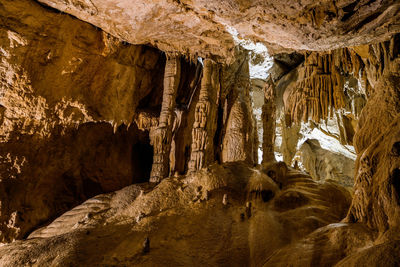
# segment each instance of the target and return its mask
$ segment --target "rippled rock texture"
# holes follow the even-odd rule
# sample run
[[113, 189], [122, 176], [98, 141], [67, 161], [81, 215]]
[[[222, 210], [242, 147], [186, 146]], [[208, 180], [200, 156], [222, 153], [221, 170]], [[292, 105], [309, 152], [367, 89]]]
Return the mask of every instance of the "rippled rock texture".
[[[261, 266], [275, 250], [308, 234], [318, 228], [340, 220], [345, 216], [350, 200], [350, 193], [342, 187], [333, 183], [317, 184], [308, 176], [291, 169], [281, 172], [277, 171], [277, 163], [270, 164], [261, 170], [252, 168], [240, 163], [230, 163], [222, 165], [214, 165], [207, 169], [185, 176], [164, 179], [157, 187], [150, 187], [145, 184], [129, 186], [113, 193], [96, 196], [58, 218], [49, 225], [32, 233], [26, 241], [18, 241], [0, 248], [0, 263], [4, 266], [31, 264], [39, 266], [60, 265], [78, 265], [82, 266], [99, 265], [137, 266], [162, 265], [174, 266], [191, 264], [213, 266]], [[142, 246], [147, 236], [150, 242], [149, 251], [145, 253]], [[277, 184], [277, 180], [285, 182], [280, 190]], [[266, 174], [274, 172], [274, 180]]]

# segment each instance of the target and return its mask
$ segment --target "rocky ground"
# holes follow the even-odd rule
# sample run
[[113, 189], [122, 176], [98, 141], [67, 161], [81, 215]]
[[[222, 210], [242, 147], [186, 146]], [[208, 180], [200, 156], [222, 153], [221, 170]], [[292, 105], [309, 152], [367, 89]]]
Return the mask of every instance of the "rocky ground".
[[[152, 266], [185, 266], [189, 265], [226, 266], [260, 266], [269, 261], [273, 261], [276, 250], [301, 239], [320, 227], [330, 224], [327, 228], [349, 227], [344, 224], [332, 224], [340, 222], [345, 216], [351, 200], [350, 192], [339, 185], [332, 182], [316, 183], [307, 175], [292, 169], [282, 171], [282, 164], [275, 163], [266, 165], [262, 169], [250, 167], [242, 163], [231, 163], [222, 165], [214, 165], [205, 170], [182, 176], [165, 179], [156, 186], [147, 183], [128, 186], [114, 193], [99, 195], [87, 201], [62, 215], [48, 225], [33, 232], [23, 241], [17, 241], [0, 248], [0, 265], [5, 266]], [[145, 238], [149, 238], [149, 251], [144, 251]], [[359, 245], [367, 245], [370, 240], [366, 233], [365, 242]], [[270, 174], [275, 180], [271, 179], [266, 173]]]

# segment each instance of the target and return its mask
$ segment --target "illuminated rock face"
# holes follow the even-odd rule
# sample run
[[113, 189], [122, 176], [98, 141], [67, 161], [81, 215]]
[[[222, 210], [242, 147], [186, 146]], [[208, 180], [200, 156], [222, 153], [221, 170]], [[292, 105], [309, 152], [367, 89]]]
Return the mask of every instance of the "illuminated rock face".
[[[221, 145], [225, 135], [225, 128], [230, 133], [231, 123], [218, 117], [218, 112], [227, 114], [233, 120], [230, 110], [239, 97], [240, 87], [235, 83], [236, 77], [241, 77], [243, 86], [249, 82], [246, 52], [236, 50], [237, 55], [232, 66], [224, 66], [212, 60], [206, 60], [204, 69], [198, 61], [191, 62], [180, 55], [167, 55], [154, 48], [127, 44], [88, 24], [64, 14], [60, 14], [28, 1], [7, 1], [1, 6], [2, 28], [0, 33], [1, 49], [1, 110], [1, 144], [0, 188], [1, 196], [0, 236], [2, 242], [9, 242], [23, 237], [37, 226], [45, 223], [85, 200], [100, 193], [115, 191], [133, 183], [152, 181], [157, 182], [171, 174], [200, 169], [222, 158]], [[254, 133], [251, 122], [246, 130], [238, 132], [238, 137], [247, 141], [239, 152], [234, 145], [223, 150], [231, 156], [229, 161], [248, 159], [248, 163], [253, 164]], [[250, 100], [246, 98], [240, 103], [250, 113]], [[246, 117], [237, 118], [244, 122]]]
[[160, 52], [153, 48], [123, 44], [111, 36], [69, 16], [45, 9], [36, 3], [25, 1], [4, 1], [0, 6], [1, 25], [0, 36], [1, 58], [0, 62], [1, 114], [0, 142], [1, 150], [0, 160], [1, 192], [0, 241], [6, 242], [23, 237], [35, 227], [52, 219], [86, 199], [103, 192], [110, 192], [135, 182], [145, 181], [144, 177], [152, 165], [145, 161], [152, 158], [152, 151], [146, 134], [141, 133], [135, 125], [125, 126], [132, 121], [142, 99], [153, 90], [161, 90], [164, 58]]
[[[208, 1], [40, 0], [42, 4], [26, 0], [4, 0], [0, 4], [0, 241], [7, 244], [0, 246], [0, 266], [30, 265], [157, 265], [280, 266], [397, 266], [399, 246], [400, 208], [400, 87], [400, 5], [394, 1], [326, 1], [317, 5], [314, 1]], [[266, 53], [249, 52], [235, 42], [250, 46], [232, 34], [236, 29], [242, 37], [264, 42], [275, 58], [267, 80], [251, 80], [252, 67], [270, 60]], [[332, 141], [331, 145], [313, 139], [321, 136]], [[256, 118], [253, 108], [259, 110]]]
[[[277, 172], [273, 179], [285, 181], [285, 185], [280, 189], [275, 181], [265, 173], [277, 170], [275, 164], [261, 170], [255, 169], [244, 163], [235, 162], [221, 165], [215, 164], [208, 168], [185, 176], [163, 179], [156, 187], [145, 184], [129, 186], [113, 193], [96, 196], [64, 214], [50, 224], [33, 232], [24, 243], [25, 249], [20, 250], [19, 241], [0, 248], [0, 264], [22, 265], [34, 260], [41, 265], [62, 265], [68, 263], [74, 265], [133, 265], [137, 266], [160, 265], [184, 265], [188, 264], [221, 265], [260, 266], [272, 255], [275, 250], [303, 237], [320, 227], [339, 220], [345, 216], [351, 197], [349, 192], [342, 187], [329, 183], [318, 185], [310, 177], [290, 168], [284, 173]], [[150, 241], [149, 253], [143, 253], [143, 244], [147, 236]], [[49, 253], [43, 251], [50, 246]]]
[[346, 0], [317, 2], [309, 0], [303, 1], [290, 0], [284, 2], [276, 0], [258, 0], [254, 1], [242, 0], [189, 0], [171, 1], [163, 0], [159, 1], [129, 0], [73, 0], [69, 1], [55, 0], [39, 0], [44, 4], [73, 15], [131, 43], [138, 44], [150, 43], [165, 51], [188, 53], [194, 55], [194, 51], [205, 58], [211, 54], [224, 58], [232, 56], [233, 42], [226, 29], [227, 25], [236, 29], [241, 36], [269, 44], [278, 51], [283, 48], [298, 50], [316, 50], [320, 51], [364, 44], [377, 40], [384, 40], [400, 30], [400, 21], [398, 17], [400, 6], [396, 0], [376, 1], [362, 1]]

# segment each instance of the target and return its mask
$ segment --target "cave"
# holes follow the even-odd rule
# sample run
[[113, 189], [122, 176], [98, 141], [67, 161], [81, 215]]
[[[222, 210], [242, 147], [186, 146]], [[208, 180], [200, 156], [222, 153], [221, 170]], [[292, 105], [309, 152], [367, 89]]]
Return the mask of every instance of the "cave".
[[0, 0], [0, 266], [358, 266], [400, 266], [400, 24], [400, 4], [395, 0], [380, 1], [330, 0], [326, 1], [224, 0], [193, 1], [95, 0]]
[[132, 162], [133, 170], [132, 172], [133, 176], [132, 183], [141, 183], [146, 182], [150, 179], [150, 175], [153, 159], [153, 149], [149, 142], [147, 143], [138, 143], [132, 146]]

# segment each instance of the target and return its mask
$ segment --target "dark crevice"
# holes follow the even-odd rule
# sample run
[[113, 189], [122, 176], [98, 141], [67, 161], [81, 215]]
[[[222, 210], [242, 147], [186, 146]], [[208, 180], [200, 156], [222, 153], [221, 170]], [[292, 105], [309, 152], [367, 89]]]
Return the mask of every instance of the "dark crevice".
[[132, 180], [134, 183], [138, 183], [147, 182], [150, 178], [150, 174], [152, 166], [153, 158], [153, 148], [150, 144], [150, 139], [148, 142], [135, 144], [132, 148], [132, 167], [134, 171], [132, 173], [133, 175]]
[[396, 142], [395, 142], [392, 147], [392, 154], [395, 156], [400, 156], [400, 141]]
[[342, 22], [344, 22], [350, 18], [350, 17], [356, 13], [356, 11], [354, 11], [354, 10], [357, 5], [358, 1], [356, 1], [346, 6], [342, 9], [345, 14], [344, 15], [341, 19]]
[[273, 198], [274, 196], [274, 192], [273, 192], [270, 190], [262, 190], [261, 193], [261, 197], [263, 201], [263, 202], [267, 202]]
[[355, 14], [355, 12], [348, 12], [350, 13], [346, 13], [341, 19], [342, 22], [344, 22], [348, 20], [351, 16]]
[[353, 31], [355, 32], [357, 31], [367, 24], [371, 22], [380, 16], [382, 14], [379, 12], [376, 13], [371, 15], [366, 18], [359, 23], [355, 26]]
[[358, 2], [359, 1], [354, 1], [354, 2], [342, 8], [343, 11], [347, 13], [350, 12], [354, 11], [354, 9], [356, 6]]
[[397, 204], [400, 205], [400, 169], [396, 168], [393, 172], [391, 176], [391, 183], [393, 187], [394, 194], [396, 198]]
[[223, 124], [223, 117], [224, 111], [222, 106], [220, 105], [218, 106], [217, 115], [217, 127], [214, 138], [214, 143], [215, 159], [219, 164], [222, 163], [222, 147], [218, 144], [222, 144], [223, 138], [224, 127]]
[[185, 61], [182, 57], [181, 62], [181, 74], [176, 100], [177, 108], [183, 110], [188, 110], [189, 107], [192, 101], [193, 96], [200, 83], [202, 75], [202, 66], [199, 62], [194, 63]]
[[85, 199], [88, 199], [95, 196], [100, 194], [104, 192], [101, 185], [97, 180], [96, 177], [90, 177], [83, 168], [81, 171], [82, 182], [82, 186], [83, 192], [85, 196]]
[[365, 5], [367, 6], [371, 5], [373, 3], [377, 1], [375, 0], [372, 0], [368, 1], [369, 2]]
[[275, 171], [271, 170], [270, 169], [267, 173], [267, 174], [270, 178], [275, 179], [276, 178], [276, 174]]
[[137, 110], [150, 110], [155, 111], [159, 114], [161, 109], [163, 86], [163, 80], [166, 62], [166, 57], [164, 53], [163, 56], [160, 56], [157, 63], [158, 68], [153, 77], [151, 83], [152, 87], [148, 91], [149, 93], [138, 102]]

